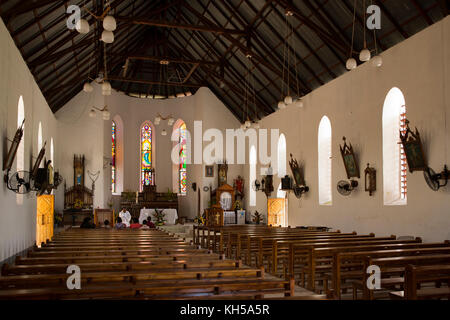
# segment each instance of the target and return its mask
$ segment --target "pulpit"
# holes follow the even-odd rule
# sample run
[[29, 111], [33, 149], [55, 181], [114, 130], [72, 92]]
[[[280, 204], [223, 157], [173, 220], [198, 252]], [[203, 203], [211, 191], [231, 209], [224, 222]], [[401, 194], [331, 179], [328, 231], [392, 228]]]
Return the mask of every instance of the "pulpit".
[[206, 226], [216, 227], [217, 226], [223, 226], [224, 224], [224, 210], [219, 206], [214, 206], [208, 209], [206, 209]]
[[96, 208], [98, 209], [94, 209], [94, 221], [95, 225], [99, 226], [103, 226], [104, 225], [104, 221], [107, 220], [109, 221], [110, 225], [114, 225], [115, 221], [114, 220], [114, 211], [111, 209], [104, 209]]

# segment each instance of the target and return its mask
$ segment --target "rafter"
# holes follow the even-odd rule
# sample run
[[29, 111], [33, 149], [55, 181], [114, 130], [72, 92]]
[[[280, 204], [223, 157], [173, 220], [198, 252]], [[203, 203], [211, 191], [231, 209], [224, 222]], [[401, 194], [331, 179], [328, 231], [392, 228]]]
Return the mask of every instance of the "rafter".
[[219, 65], [219, 62], [203, 60], [188, 59], [172, 57], [160, 56], [161, 57], [155, 56], [136, 55], [132, 55], [127, 58], [133, 60], [139, 60], [150, 61], [159, 62], [163, 60], [165, 60], [171, 63], [179, 63], [196, 64], [217, 65]]
[[219, 26], [210, 25], [206, 26], [200, 25], [195, 25], [175, 23], [174, 22], [157, 20], [151, 20], [143, 18], [135, 17], [118, 17], [117, 20], [130, 24], [134, 24], [152, 26], [156, 27], [171, 28], [188, 30], [195, 31], [210, 32], [219, 34], [240, 35], [246, 34], [244, 31], [218, 27]]

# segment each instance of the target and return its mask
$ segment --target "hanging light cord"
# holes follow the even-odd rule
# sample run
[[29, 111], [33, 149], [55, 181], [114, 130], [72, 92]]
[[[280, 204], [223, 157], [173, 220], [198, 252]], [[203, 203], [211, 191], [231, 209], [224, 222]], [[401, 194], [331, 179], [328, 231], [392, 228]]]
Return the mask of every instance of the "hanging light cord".
[[352, 39], [350, 53], [350, 58], [352, 58], [353, 54], [354, 38], [355, 34], [355, 30], [356, 14], [356, 7], [357, 1], [355, 0], [354, 3], [353, 23], [352, 30]]
[[[373, 28], [374, 38], [375, 54], [378, 55], [378, 48], [376, 34], [376, 28]], [[371, 0], [371, 6], [373, 6], [373, 0]]]
[[[298, 71], [298, 64], [299, 62], [296, 55], [294, 55], [295, 62], [294, 67], [295, 67], [296, 83], [297, 94], [297, 98], [300, 98], [299, 80]], [[297, 47], [293, 39], [291, 40], [293, 47], [294, 51], [297, 52]], [[294, 28], [292, 23], [291, 25], [291, 35], [295, 34], [294, 33]]]
[[[366, 36], [366, 26], [367, 25], [363, 24], [363, 29], [364, 45], [364, 49], [368, 48], [367, 47]], [[366, 0], [363, 0], [363, 7], [364, 17], [364, 21], [366, 21]]]

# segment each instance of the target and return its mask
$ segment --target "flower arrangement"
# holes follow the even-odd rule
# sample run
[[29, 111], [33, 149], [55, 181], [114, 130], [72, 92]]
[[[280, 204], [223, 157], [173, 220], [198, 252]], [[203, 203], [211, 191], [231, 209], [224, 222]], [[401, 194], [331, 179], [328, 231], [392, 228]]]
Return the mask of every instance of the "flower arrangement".
[[74, 202], [74, 207], [77, 209], [81, 209], [83, 206], [83, 201], [80, 199], [76, 199], [75, 204]]
[[113, 205], [113, 203], [112, 198], [110, 198], [107, 204], [110, 209], [112, 209]]
[[206, 220], [202, 215], [198, 215], [194, 220], [194, 223], [197, 223], [199, 225], [203, 225], [205, 224], [205, 220]]
[[261, 214], [257, 211], [256, 210], [253, 216], [253, 222], [257, 224], [259, 224], [263, 221], [263, 217], [262, 214]]
[[162, 212], [165, 210], [161, 210], [155, 209], [155, 213], [154, 216], [156, 220], [155, 223], [156, 226], [161, 226], [165, 225], [165, 221], [164, 216], [165, 218], [165, 213]]

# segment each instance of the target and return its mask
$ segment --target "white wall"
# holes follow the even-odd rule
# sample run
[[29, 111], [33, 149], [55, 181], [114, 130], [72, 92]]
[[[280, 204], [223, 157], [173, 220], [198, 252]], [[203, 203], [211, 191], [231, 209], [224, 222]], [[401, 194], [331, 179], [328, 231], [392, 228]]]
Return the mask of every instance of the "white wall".
[[[384, 64], [379, 70], [367, 63], [314, 91], [305, 98], [305, 109], [291, 107], [274, 113], [262, 121], [262, 128], [280, 128], [280, 133], [285, 133], [287, 140], [287, 154], [292, 153], [299, 162], [305, 163], [305, 180], [311, 191], [299, 201], [291, 192], [289, 196], [289, 225], [324, 225], [345, 231], [356, 231], [360, 233], [374, 232], [378, 235], [408, 235], [421, 236], [427, 241], [440, 241], [450, 238], [450, 193], [448, 187], [434, 193], [427, 186], [421, 172], [408, 173], [408, 206], [383, 206], [382, 143], [382, 114], [385, 97], [392, 87], [399, 87], [405, 96], [407, 108], [407, 117], [420, 131], [423, 138], [429, 166], [440, 172], [445, 164], [450, 165], [450, 151], [449, 144], [450, 130], [447, 126], [450, 122], [450, 17], [449, 17], [383, 53]], [[337, 181], [347, 179], [339, 149], [344, 135], [356, 150], [362, 176], [368, 162], [377, 169], [377, 190], [372, 198], [364, 190], [364, 180], [361, 178], [358, 190], [348, 198], [342, 197], [336, 190]], [[324, 114], [331, 119], [333, 142], [332, 147], [333, 161], [332, 168], [333, 206], [327, 207], [318, 205], [318, 194], [317, 139], [319, 122]], [[266, 197], [261, 191], [257, 193], [257, 210], [267, 213]], [[274, 180], [274, 187], [278, 186], [280, 180], [277, 176]], [[248, 165], [245, 171], [248, 178]]]
[[[32, 157], [38, 156], [38, 124], [42, 121], [43, 135], [43, 141], [47, 141], [46, 158], [50, 160], [50, 140], [52, 136], [56, 144], [59, 140], [57, 133], [56, 120], [41, 92], [2, 20], [0, 18], [0, 42], [1, 46], [0, 57], [0, 159], [4, 159], [10, 144], [6, 139], [12, 140], [17, 129], [17, 108], [19, 97], [23, 96], [25, 111], [25, 133], [21, 143], [25, 143], [25, 170], [29, 171], [33, 163]], [[33, 245], [36, 238], [36, 196], [32, 193], [24, 196], [22, 205], [16, 204], [16, 194], [6, 188], [6, 184], [2, 182], [0, 189], [0, 261], [5, 259]], [[55, 157], [56, 169], [58, 168], [59, 160], [57, 156]], [[12, 173], [16, 167], [16, 159]], [[57, 146], [54, 151], [58, 152]]]
[[[95, 106], [101, 108], [106, 104], [111, 114], [111, 119], [120, 117], [123, 124], [123, 145], [121, 150], [123, 157], [123, 175], [119, 175], [123, 187], [121, 191], [137, 191], [139, 187], [139, 146], [140, 125], [146, 120], [154, 121], [159, 112], [164, 117], [171, 115], [176, 119], [183, 119], [194, 140], [194, 121], [203, 121], [203, 131], [212, 128], [223, 130], [228, 128], [233, 129], [239, 127], [239, 122], [223, 104], [206, 88], [200, 88], [195, 95], [178, 99], [156, 100], [134, 98], [115, 92], [110, 96], [102, 97], [100, 86], [94, 84], [94, 93], [81, 92], [56, 113], [58, 121], [58, 131], [61, 137], [59, 148], [61, 150], [62, 174], [66, 179], [68, 188], [73, 185], [73, 154], [84, 154], [86, 158], [86, 170], [93, 172], [100, 170], [101, 174], [96, 183], [96, 191], [94, 195], [94, 207], [106, 207], [111, 197], [111, 184], [110, 180], [111, 168], [109, 164], [103, 169], [103, 157], [111, 158], [111, 121], [103, 121], [101, 117], [89, 118], [88, 114], [91, 107]], [[156, 159], [153, 157], [156, 168], [156, 184], [158, 192], [166, 192], [172, 188], [172, 164], [170, 156], [173, 145], [171, 139], [172, 127], [167, 126], [167, 121], [161, 121], [161, 125], [155, 126], [155, 132], [153, 136]], [[179, 215], [192, 218], [196, 216], [198, 208], [198, 194], [193, 192], [191, 185], [195, 181], [201, 192], [201, 211], [206, 206], [209, 199], [209, 194], [202, 191], [203, 185], [217, 187], [217, 171], [214, 178], [204, 178], [204, 166], [191, 164], [188, 168], [188, 191], [186, 196], [179, 198], [180, 210]], [[232, 184], [234, 178], [243, 172], [243, 165], [229, 165], [228, 183]], [[119, 196], [112, 196], [115, 209], [119, 209]], [[62, 210], [63, 206], [63, 198], [58, 197], [57, 209]], [[85, 175], [86, 186], [91, 187], [89, 178]], [[168, 132], [167, 136], [160, 135], [163, 128]]]

